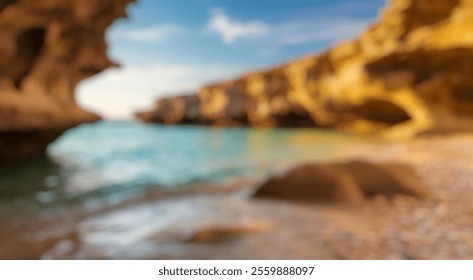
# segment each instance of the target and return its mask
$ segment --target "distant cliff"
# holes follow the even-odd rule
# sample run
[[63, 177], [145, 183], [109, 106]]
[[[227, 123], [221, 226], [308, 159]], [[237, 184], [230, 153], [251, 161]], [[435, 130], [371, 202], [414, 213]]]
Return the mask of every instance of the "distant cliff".
[[[309, 124], [319, 127], [340, 129], [360, 133], [374, 133], [389, 137], [408, 137], [423, 133], [473, 131], [473, 0], [391, 0], [378, 23], [371, 27], [357, 39], [339, 44], [322, 54], [307, 57], [267, 70], [250, 73], [235, 80], [203, 87], [198, 94], [199, 100], [187, 106], [187, 110], [196, 110], [196, 105], [201, 113], [197, 122], [204, 118], [206, 123], [233, 123], [271, 126]], [[141, 119], [148, 122], [180, 123], [184, 118], [170, 116], [175, 112], [161, 105]]]
[[115, 19], [126, 15], [125, 7], [131, 0], [0, 0], [0, 163], [15, 159], [27, 158], [44, 153], [45, 147], [69, 128], [84, 122], [95, 122], [99, 117], [83, 110], [76, 105], [74, 98], [74, 90], [78, 83], [86, 78], [98, 73], [115, 64], [108, 59], [105, 39], [105, 30]]

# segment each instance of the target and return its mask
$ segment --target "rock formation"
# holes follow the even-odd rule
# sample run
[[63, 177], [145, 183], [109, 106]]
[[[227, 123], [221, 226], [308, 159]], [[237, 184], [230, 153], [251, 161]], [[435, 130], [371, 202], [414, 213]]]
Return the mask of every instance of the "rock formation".
[[279, 125], [283, 123], [291, 124], [296, 120], [320, 127], [341, 129], [358, 133], [374, 133], [389, 137], [408, 137], [423, 133], [466, 131], [473, 130], [473, 23], [473, 0], [391, 0], [380, 20], [355, 40], [339, 44], [322, 54], [311, 56], [267, 70], [250, 73], [235, 80], [203, 87], [199, 93], [201, 113], [212, 122], [218, 122], [222, 119], [248, 123], [254, 125]]
[[134, 0], [41, 0], [0, 0], [0, 64], [0, 164], [10, 160], [32, 157], [44, 153], [46, 147], [66, 130], [83, 122], [92, 122], [100, 119], [97, 115], [84, 111], [76, 105], [74, 98], [74, 90], [79, 82], [115, 64], [107, 58], [107, 45], [105, 41], [105, 30], [115, 19], [126, 15], [125, 5]]
[[205, 123], [206, 120], [199, 110], [200, 102], [199, 98], [195, 95], [181, 95], [181, 96], [165, 98], [158, 100], [153, 111], [137, 113], [136, 116], [144, 122], [153, 123], [157, 123], [172, 124], [176, 123], [187, 124], [200, 124]]
[[380, 195], [390, 199], [397, 195], [405, 195], [423, 198], [427, 197], [429, 192], [415, 172], [408, 166], [397, 163], [381, 163], [377, 164], [361, 161], [354, 161], [345, 163], [323, 163], [309, 164], [294, 168], [285, 174], [273, 177], [259, 187], [253, 197], [262, 198], [272, 198], [305, 202], [338, 203], [360, 203], [368, 198]]
[[269, 223], [265, 221], [261, 221], [255, 220], [242, 224], [238, 224], [229, 226], [219, 225], [211, 225], [198, 229], [192, 233], [190, 237], [187, 241], [191, 243], [207, 243], [212, 244], [230, 241], [234, 240], [249, 234], [267, 231], [274, 227]]

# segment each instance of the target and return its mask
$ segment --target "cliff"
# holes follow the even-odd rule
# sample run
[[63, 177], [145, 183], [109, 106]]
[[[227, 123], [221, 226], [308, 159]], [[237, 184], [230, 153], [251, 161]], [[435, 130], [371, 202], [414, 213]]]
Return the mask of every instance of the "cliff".
[[74, 98], [74, 90], [79, 82], [115, 64], [107, 57], [107, 45], [104, 39], [106, 29], [115, 19], [126, 15], [125, 5], [134, 0], [41, 0], [0, 0], [0, 64], [0, 163], [15, 159], [28, 158], [44, 153], [46, 147], [66, 130], [81, 123], [97, 121], [99, 117], [83, 110], [76, 105]]
[[199, 110], [200, 102], [199, 98], [195, 95], [180, 95], [180, 96], [164, 98], [157, 101], [155, 105], [155, 110], [147, 112], [136, 113], [136, 116], [144, 122], [152, 122], [168, 124], [180, 123], [183, 124], [201, 124], [206, 122], [206, 119]]
[[[200, 111], [209, 123], [217, 123], [222, 120], [233, 121], [243, 124], [273, 126], [309, 123], [317, 127], [341, 129], [357, 133], [373, 133], [388, 137], [408, 137], [423, 133], [435, 133], [473, 131], [473, 23], [473, 0], [392, 0], [381, 16], [379, 22], [371, 26], [358, 39], [341, 43], [321, 54], [310, 56], [267, 70], [253, 72], [231, 81], [205, 86], [198, 93]], [[159, 112], [163, 107], [154, 109]]]

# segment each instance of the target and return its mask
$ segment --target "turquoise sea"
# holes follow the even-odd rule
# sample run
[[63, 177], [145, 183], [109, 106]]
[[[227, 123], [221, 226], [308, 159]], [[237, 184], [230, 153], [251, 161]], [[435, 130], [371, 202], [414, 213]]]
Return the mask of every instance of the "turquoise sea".
[[0, 207], [9, 208], [15, 206], [25, 209], [71, 201], [82, 201], [86, 198], [118, 199], [142, 193], [151, 188], [174, 188], [178, 186], [190, 187], [209, 182], [223, 182], [240, 178], [266, 176], [300, 163], [342, 156], [358, 148], [363, 139], [347, 134], [309, 129], [221, 128], [193, 126], [172, 126], [146, 125], [135, 122], [116, 122], [104, 121], [99, 123], [83, 125], [69, 131], [50, 146], [46, 158], [14, 163], [0, 169]]

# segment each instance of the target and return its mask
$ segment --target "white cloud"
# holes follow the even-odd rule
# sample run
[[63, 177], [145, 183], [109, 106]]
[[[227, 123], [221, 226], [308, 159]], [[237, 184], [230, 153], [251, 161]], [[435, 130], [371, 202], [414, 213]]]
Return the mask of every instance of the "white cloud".
[[231, 18], [221, 9], [215, 9], [212, 14], [212, 15], [208, 21], [207, 26], [210, 30], [217, 32], [222, 38], [223, 42], [228, 44], [233, 42], [239, 38], [258, 38], [263, 36], [269, 33], [270, 29], [268, 25], [263, 22], [259, 21], [241, 22], [236, 21]]
[[233, 19], [229, 16], [221, 9], [215, 9], [207, 24], [208, 29], [219, 34], [222, 38], [223, 42], [228, 44], [233, 42], [240, 38], [247, 38], [254, 39], [250, 43], [259, 45], [268, 46], [260, 51], [260, 55], [265, 56], [270, 56], [268, 49], [275, 49], [279, 46], [289, 46], [300, 45], [310, 43], [323, 43], [336, 41], [355, 37], [364, 29], [369, 21], [368, 18], [357, 15], [360, 10], [350, 6], [329, 6], [311, 10], [317, 16], [307, 16], [306, 11], [299, 12], [300, 14], [292, 14], [290, 20], [282, 21], [276, 23], [272, 23], [270, 28], [268, 23], [261, 21], [240, 22]]
[[239, 70], [232, 68], [227, 68], [219, 66], [210, 66], [206, 68], [175, 65], [155, 65], [148, 67], [129, 67], [114, 69], [110, 69], [101, 74], [81, 83], [78, 89], [77, 99], [80, 106], [89, 110], [97, 112], [106, 118], [119, 119], [129, 119], [135, 111], [151, 107], [157, 98], [184, 92], [184, 93], [196, 91], [201, 85], [210, 81], [216, 81], [234, 75]]
[[271, 37], [275, 38], [275, 44], [280, 45], [297, 45], [309, 43], [329, 41], [337, 41], [352, 38], [358, 35], [367, 26], [367, 19], [333, 18], [318, 18], [320, 19], [293, 21], [285, 23], [273, 29]]
[[112, 36], [118, 38], [124, 38], [133, 41], [141, 42], [146, 43], [154, 43], [159, 42], [163, 40], [167, 40], [171, 37], [184, 34], [186, 32], [185, 28], [178, 25], [172, 24], [164, 24], [162, 25], [154, 26], [135, 29], [118, 29], [114, 30]]

